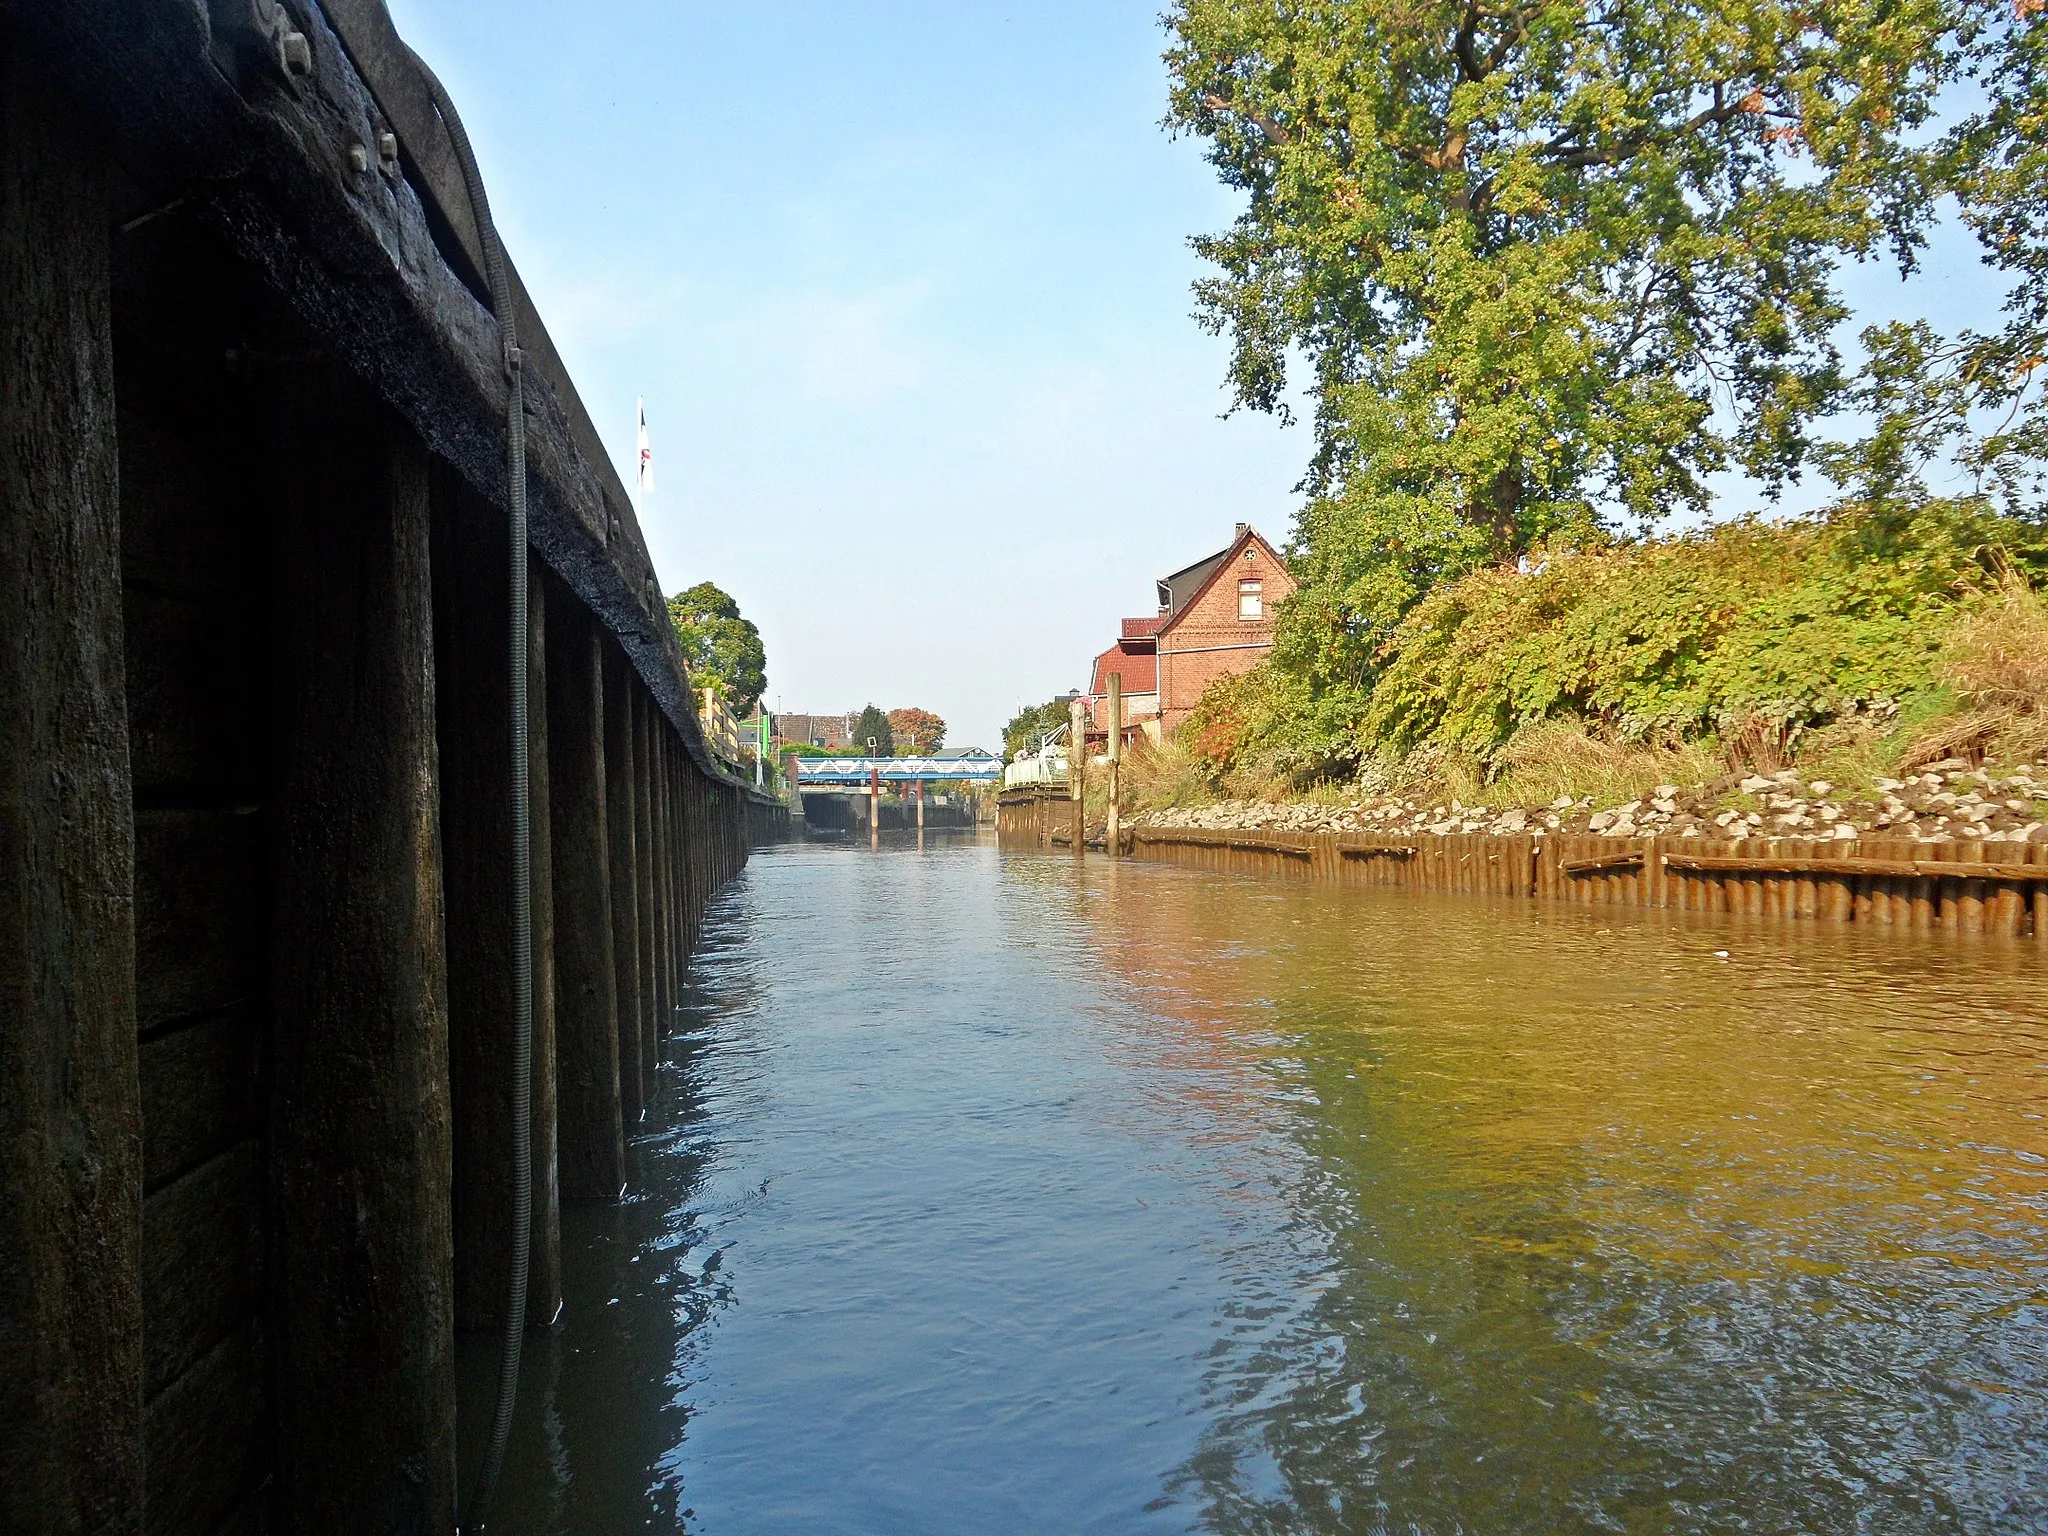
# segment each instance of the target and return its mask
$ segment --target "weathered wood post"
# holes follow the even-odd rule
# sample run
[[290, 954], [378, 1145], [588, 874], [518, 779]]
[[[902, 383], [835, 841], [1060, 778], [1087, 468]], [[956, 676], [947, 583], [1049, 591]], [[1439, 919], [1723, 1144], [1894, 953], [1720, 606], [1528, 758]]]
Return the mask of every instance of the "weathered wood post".
[[[512, 1227], [512, 898], [509, 681], [507, 676], [508, 564], [504, 516], [449, 474], [435, 477], [433, 545], [435, 695], [448, 979], [454, 1174], [455, 1324], [463, 1330], [499, 1326], [505, 1315]], [[537, 564], [529, 563], [529, 757], [533, 943], [532, 1242], [528, 1309], [537, 1320], [552, 1317], [560, 1298], [559, 1214], [557, 1210], [551, 852], [546, 700], [544, 580]]]
[[134, 985], [133, 838], [123, 636], [109, 264], [110, 197], [106, 169], [57, 103], [29, 79], [21, 56], [0, 49], [0, 1530], [58, 1533], [141, 1530], [143, 1349], [139, 1273], [142, 1174]]
[[1085, 855], [1085, 784], [1087, 763], [1086, 740], [1087, 706], [1078, 695], [1070, 704], [1069, 737], [1069, 789], [1071, 836], [1071, 851], [1078, 856]]
[[273, 1049], [270, 1117], [275, 1245], [276, 1526], [297, 1532], [445, 1532], [455, 1519], [450, 1099], [435, 741], [428, 461], [423, 447], [350, 379], [303, 360], [265, 381], [274, 469], [267, 581], [274, 811], [269, 919]]
[[641, 925], [639, 1009], [656, 1042], [667, 1039], [658, 1001], [661, 993], [659, 928], [663, 917], [656, 899], [656, 846], [653, 807], [652, 739], [649, 718], [653, 704], [646, 691], [637, 681], [631, 691], [636, 789], [636, 835], [640, 846], [646, 850], [636, 869], [638, 902], [649, 919]]
[[619, 1031], [610, 889], [602, 653], [596, 623], [560, 582], [549, 581], [549, 640], [547, 663], [554, 877], [556, 1024], [560, 1185], [563, 1198], [610, 1199], [619, 1195], [624, 1179], [623, 1129], [619, 1082]]
[[650, 694], [647, 702], [646, 715], [649, 748], [646, 781], [651, 796], [650, 817], [654, 855], [651, 870], [655, 914], [654, 945], [656, 966], [655, 1007], [660, 1022], [659, 1033], [665, 1040], [673, 1031], [674, 984], [672, 910], [669, 885], [669, 850], [667, 818], [665, 721]]
[[1107, 711], [1108, 715], [1108, 804], [1105, 843], [1105, 851], [1113, 857], [1121, 854], [1120, 802], [1121, 782], [1120, 775], [1123, 717], [1120, 673], [1110, 672], [1108, 679]]
[[613, 932], [613, 968], [618, 1032], [622, 1119], [629, 1124], [642, 1120], [655, 1085], [646, 1073], [652, 1047], [638, 1009], [640, 924], [647, 919], [638, 903], [637, 789], [633, 767], [630, 692], [635, 682], [628, 661], [615, 643], [604, 646], [603, 691], [609, 886]]

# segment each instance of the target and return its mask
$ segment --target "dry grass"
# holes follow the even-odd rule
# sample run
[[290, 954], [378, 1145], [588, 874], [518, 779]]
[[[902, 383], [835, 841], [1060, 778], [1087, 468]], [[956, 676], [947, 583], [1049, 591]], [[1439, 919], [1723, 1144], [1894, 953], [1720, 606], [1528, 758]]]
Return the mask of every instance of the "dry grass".
[[1953, 695], [1954, 708], [1926, 724], [1914, 736], [1899, 761], [1908, 770], [1950, 757], [1978, 763], [1991, 759], [2012, 762], [2048, 756], [2048, 611], [2040, 596], [2015, 575], [2007, 577], [1996, 600], [1957, 625], [1944, 648], [1938, 673]]
[[1212, 767], [1189, 746], [1171, 738], [1156, 747], [1146, 738], [1140, 738], [1129, 751], [1120, 770], [1124, 805], [1135, 812], [1172, 809], [1211, 803], [1218, 797]]
[[1541, 805], [1565, 795], [1577, 799], [1590, 796], [1596, 804], [1609, 805], [1644, 797], [1659, 784], [1689, 785], [1713, 780], [1723, 771], [1719, 752], [1708, 746], [1669, 748], [1609, 741], [1596, 737], [1575, 721], [1552, 720], [1525, 727], [1508, 742], [1496, 759], [1494, 782], [1484, 791], [1489, 804]]

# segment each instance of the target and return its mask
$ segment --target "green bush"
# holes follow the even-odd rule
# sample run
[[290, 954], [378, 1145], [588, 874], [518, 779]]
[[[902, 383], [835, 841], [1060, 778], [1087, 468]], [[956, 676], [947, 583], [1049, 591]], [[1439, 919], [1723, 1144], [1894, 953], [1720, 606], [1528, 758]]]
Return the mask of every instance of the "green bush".
[[1517, 732], [1540, 722], [1570, 718], [1607, 741], [1673, 748], [1724, 735], [1759, 717], [1789, 731], [1933, 691], [1944, 640], [1995, 591], [2001, 570], [2040, 566], [2036, 530], [1944, 504], [1900, 527], [1873, 528], [1855, 517], [1778, 524], [1746, 520], [1676, 537], [1534, 553], [1524, 569], [1485, 567], [1435, 590], [1395, 626], [1355, 688], [1315, 686], [1285, 647], [1259, 669], [1213, 688], [1189, 725], [1191, 745], [1225, 770], [1304, 780], [1427, 752], [1492, 763]]

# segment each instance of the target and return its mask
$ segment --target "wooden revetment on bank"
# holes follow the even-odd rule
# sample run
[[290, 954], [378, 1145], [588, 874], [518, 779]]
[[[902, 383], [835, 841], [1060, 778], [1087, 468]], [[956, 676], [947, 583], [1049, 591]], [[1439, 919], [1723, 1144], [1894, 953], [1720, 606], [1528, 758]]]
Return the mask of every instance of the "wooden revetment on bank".
[[[376, 0], [32, 0], [0, 6], [0, 1190], [0, 1529], [9, 1532], [448, 1532], [456, 1509], [454, 1331], [494, 1323], [507, 1293], [511, 852], [505, 373], [472, 216], [443, 123]], [[535, 1054], [532, 1315], [545, 1322], [559, 1299], [558, 1201], [619, 1194], [627, 1131], [651, 1101], [683, 961], [708, 897], [787, 816], [706, 752], [652, 567], [626, 495], [515, 276], [527, 401]]]
[[[1419, 835], [1399, 843], [1369, 836], [1137, 826], [1124, 832], [1125, 853], [1138, 858], [1297, 879], [1497, 897], [1739, 914], [1763, 919], [1850, 922], [1893, 929], [2048, 938], [2048, 845], [1943, 843], [1878, 838], [1821, 844], [1797, 839], [1609, 838], [1595, 836]], [[998, 836], [1009, 846], [1072, 846], [1065, 796], [1020, 788], [999, 800]]]

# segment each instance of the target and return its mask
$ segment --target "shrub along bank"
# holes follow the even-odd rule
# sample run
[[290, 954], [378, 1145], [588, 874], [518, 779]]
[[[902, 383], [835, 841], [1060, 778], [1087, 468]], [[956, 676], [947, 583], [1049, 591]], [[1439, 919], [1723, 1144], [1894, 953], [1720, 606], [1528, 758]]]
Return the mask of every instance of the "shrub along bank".
[[2048, 755], [2048, 617], [2032, 581], [2048, 562], [2034, 528], [1985, 515], [1938, 508], [1897, 529], [1850, 517], [1782, 525], [1748, 521], [1668, 539], [1540, 551], [1523, 567], [1478, 569], [1428, 595], [1397, 625], [1365, 675], [1342, 686], [1314, 685], [1285, 655], [1211, 689], [1175, 744], [1131, 764], [1133, 811], [1181, 809], [1227, 800], [1409, 807], [1403, 825], [1472, 820], [1451, 807], [1526, 812], [1580, 828], [1601, 810], [1684, 798], [1689, 813], [1765, 812], [1771, 794], [1740, 787], [1782, 775], [1847, 796], [1870, 817], [1928, 766], [1974, 775], [1987, 763], [2013, 768]]

